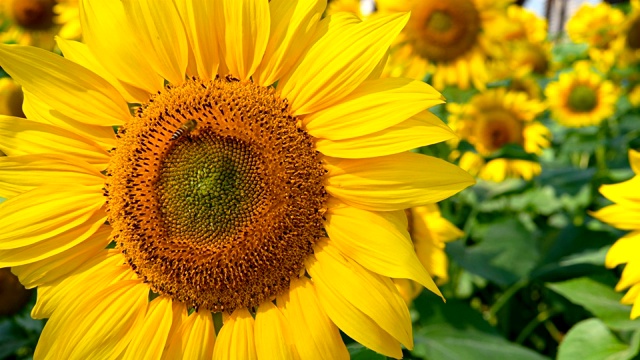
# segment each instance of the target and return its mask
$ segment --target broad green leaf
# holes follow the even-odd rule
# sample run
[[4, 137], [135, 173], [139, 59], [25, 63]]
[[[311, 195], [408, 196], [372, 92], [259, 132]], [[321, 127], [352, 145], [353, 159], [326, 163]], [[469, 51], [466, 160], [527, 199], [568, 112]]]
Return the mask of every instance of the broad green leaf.
[[445, 304], [434, 296], [424, 293], [419, 298], [415, 300], [414, 305], [420, 315], [419, 324], [414, 333], [415, 347], [411, 354], [430, 360], [454, 360], [465, 359], [484, 360], [507, 359], [530, 360], [543, 360], [549, 359], [524, 347], [510, 342], [504, 338], [482, 318], [481, 314], [460, 301], [452, 300]]
[[632, 347], [626, 344], [613, 334], [601, 320], [595, 318], [591, 318], [580, 322], [571, 328], [560, 345], [557, 358], [559, 360], [624, 360], [633, 358], [638, 352], [637, 344]]
[[604, 277], [583, 277], [562, 282], [556, 283], [547, 283], [546, 286], [552, 290], [560, 294], [572, 302], [582, 306], [605, 323], [610, 328], [618, 330], [640, 329], [640, 320], [629, 320], [631, 306], [621, 304], [620, 300], [624, 294], [615, 291], [613, 288], [616, 280], [612, 275]]

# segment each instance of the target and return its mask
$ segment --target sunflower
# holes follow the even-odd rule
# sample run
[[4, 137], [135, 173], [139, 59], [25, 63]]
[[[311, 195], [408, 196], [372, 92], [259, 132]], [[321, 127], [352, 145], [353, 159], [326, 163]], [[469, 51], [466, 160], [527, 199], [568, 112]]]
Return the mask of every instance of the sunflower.
[[623, 50], [621, 56], [620, 55], [622, 65], [637, 64], [640, 60], [640, 0], [631, 0], [631, 11], [627, 16], [625, 20], [618, 40], [622, 45]]
[[371, 13], [373, 9], [366, 8], [363, 3], [359, 0], [334, 0], [329, 3], [327, 10], [327, 14], [331, 15], [340, 12], [347, 12], [355, 14], [360, 18], [363, 18]]
[[410, 241], [404, 209], [436, 202], [474, 183], [458, 166], [407, 150], [452, 138], [452, 131], [426, 109], [442, 102], [441, 95], [423, 82], [407, 79], [379, 78], [379, 64], [409, 17], [403, 13], [362, 22], [351, 14], [340, 13], [321, 19], [327, 3], [288, 0], [154, 1], [84, 0], [79, 7], [84, 43], [58, 39], [64, 58], [41, 49], [12, 45], [0, 45], [0, 65], [25, 88], [25, 118], [0, 117], [0, 149], [9, 155], [0, 159], [0, 195], [9, 199], [0, 205], [0, 264], [11, 267], [27, 287], [39, 287], [33, 317], [48, 319], [35, 352], [35, 359], [169, 358], [308, 359], [349, 357], [339, 330], [373, 350], [395, 358], [402, 357], [401, 345], [413, 347], [410, 313], [390, 278], [409, 278], [439, 294], [438, 288], [420, 262]]
[[69, 39], [76, 39], [80, 38], [78, 14], [78, 0], [0, 0], [0, 21], [5, 31], [2, 38], [2, 42], [36, 46], [51, 50], [55, 47], [54, 36], [58, 34]]
[[622, 264], [626, 264], [616, 288], [617, 292], [629, 288], [621, 302], [625, 304], [632, 304], [631, 318], [634, 319], [640, 316], [640, 284], [639, 280], [640, 272], [638, 258], [638, 246], [640, 238], [640, 201], [637, 190], [640, 185], [640, 151], [629, 150], [629, 156], [630, 164], [635, 174], [633, 178], [621, 183], [601, 186], [600, 191], [602, 195], [615, 203], [599, 210], [592, 214], [596, 218], [617, 228], [632, 231], [616, 241], [607, 253], [605, 263], [606, 267], [613, 268]]
[[23, 95], [21, 87], [14, 81], [10, 78], [6, 77], [4, 78], [0, 78], [0, 115], [8, 115], [18, 117], [24, 117], [24, 114], [22, 110]]
[[[406, 211], [408, 219], [408, 227], [416, 252], [421, 263], [436, 280], [439, 285], [446, 283], [449, 279], [448, 272], [448, 260], [445, 250], [445, 244], [461, 237], [463, 232], [442, 216], [437, 204], [430, 204], [425, 206], [416, 207]], [[420, 284], [408, 279], [393, 279], [400, 293], [408, 304], [419, 295], [424, 288]]]
[[489, 80], [488, 60], [492, 57], [500, 56], [500, 42], [504, 36], [506, 8], [512, 0], [411, 0], [407, 1], [379, 0], [377, 4], [378, 12], [383, 14], [396, 12], [411, 11], [411, 17], [407, 26], [391, 50], [386, 72], [393, 76], [405, 76], [421, 79], [428, 74], [433, 74], [432, 82], [437, 89], [442, 89], [448, 85], [454, 85], [464, 89], [469, 88], [471, 84], [481, 90]]
[[549, 107], [555, 119], [560, 123], [569, 127], [580, 127], [597, 125], [610, 116], [614, 114], [617, 98], [617, 89], [611, 81], [605, 79], [593, 70], [588, 62], [582, 61], [575, 64], [573, 71], [560, 74], [558, 81], [549, 83], [545, 91]]
[[634, 107], [640, 107], [640, 84], [636, 85], [631, 89], [627, 95], [630, 102]]
[[[469, 152], [463, 153], [459, 163], [462, 168], [483, 179], [500, 182], [509, 177], [520, 177], [528, 180], [540, 172], [540, 165], [536, 162], [525, 158], [541, 154], [542, 150], [550, 145], [549, 139], [550, 135], [549, 129], [534, 119], [546, 108], [541, 102], [530, 98], [524, 92], [515, 92], [502, 88], [494, 88], [473, 96], [467, 105], [449, 104], [447, 108], [450, 113], [449, 122], [451, 126], [458, 135], [475, 147], [477, 153]], [[515, 146], [521, 148], [525, 159], [515, 158], [506, 158], [499, 153], [504, 150], [505, 146]]]
[[569, 20], [566, 25], [567, 32], [572, 41], [576, 43], [584, 43], [589, 45], [589, 55], [592, 60], [606, 71], [615, 63], [621, 48], [621, 42], [617, 40], [620, 27], [623, 25], [625, 18], [624, 13], [605, 2], [594, 5], [584, 3]]

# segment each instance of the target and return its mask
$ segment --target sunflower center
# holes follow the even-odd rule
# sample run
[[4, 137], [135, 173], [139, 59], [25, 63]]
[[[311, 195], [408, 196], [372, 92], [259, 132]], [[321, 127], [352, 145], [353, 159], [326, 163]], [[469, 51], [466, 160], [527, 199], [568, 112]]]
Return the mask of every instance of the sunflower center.
[[478, 125], [479, 132], [478, 136], [479, 146], [477, 146], [481, 152], [487, 154], [497, 150], [508, 144], [522, 144], [523, 140], [522, 130], [523, 131], [522, 123], [509, 112], [502, 110], [491, 110], [483, 114], [480, 118]]
[[178, 87], [165, 89], [140, 110], [136, 118], [121, 129], [119, 143], [108, 169], [107, 189], [110, 218], [118, 245], [136, 273], [148, 283], [152, 290], [197, 308], [230, 312], [240, 307], [252, 308], [288, 290], [290, 280], [303, 272], [305, 258], [311, 254], [313, 244], [325, 235], [322, 216], [327, 196], [323, 184], [324, 170], [312, 138], [296, 125], [300, 121], [291, 115], [286, 101], [278, 97], [274, 90], [228, 77], [209, 81], [191, 80]]
[[595, 90], [589, 86], [580, 84], [573, 87], [568, 97], [568, 104], [569, 108], [576, 112], [588, 112], [593, 110], [597, 105], [597, 94]]
[[640, 15], [632, 23], [630, 27], [628, 32], [626, 41], [628, 47], [634, 50], [640, 49]]
[[423, 57], [431, 61], [440, 62], [452, 61], [467, 53], [476, 44], [480, 31], [480, 14], [471, 0], [454, 0], [444, 1], [428, 0], [418, 2], [413, 10], [413, 15], [408, 26], [413, 29], [407, 33], [412, 34], [410, 39], [414, 44], [417, 52]]
[[52, 0], [13, 0], [12, 7], [13, 16], [16, 23], [22, 27], [32, 30], [41, 30], [49, 28], [53, 25], [54, 12], [53, 9], [56, 2]]

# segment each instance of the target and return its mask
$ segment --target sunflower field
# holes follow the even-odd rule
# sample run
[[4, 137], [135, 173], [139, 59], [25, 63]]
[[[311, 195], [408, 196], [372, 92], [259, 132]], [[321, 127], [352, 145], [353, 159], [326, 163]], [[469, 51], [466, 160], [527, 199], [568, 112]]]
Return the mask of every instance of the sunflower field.
[[236, 359], [605, 360], [640, 359], [640, 0], [609, 2], [586, 1], [560, 18], [559, 31], [549, 31], [553, 22], [510, 0], [0, 0], [0, 359]]

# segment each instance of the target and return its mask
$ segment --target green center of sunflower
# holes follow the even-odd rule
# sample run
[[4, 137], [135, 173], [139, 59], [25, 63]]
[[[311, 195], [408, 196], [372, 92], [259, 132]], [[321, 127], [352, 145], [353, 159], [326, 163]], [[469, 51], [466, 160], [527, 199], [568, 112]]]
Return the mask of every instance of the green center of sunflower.
[[407, 31], [416, 50], [420, 55], [430, 61], [437, 62], [445, 62], [452, 61], [466, 54], [477, 42], [481, 27], [480, 14], [471, 0], [451, 0], [447, 1], [431, 0], [425, 0], [416, 3]]
[[12, 6], [12, 10], [14, 21], [23, 28], [30, 30], [42, 30], [50, 28], [53, 24], [54, 13], [53, 9], [56, 1], [50, 0], [13, 0]]
[[441, 32], [445, 32], [449, 30], [453, 25], [452, 17], [445, 12], [441, 11], [436, 11], [432, 13], [427, 22], [427, 27], [435, 31]]
[[119, 143], [108, 169], [107, 192], [111, 223], [115, 231], [115, 239], [132, 268], [157, 293], [166, 295], [196, 308], [230, 312], [240, 307], [253, 308], [288, 290], [291, 279], [304, 272], [304, 261], [312, 252], [312, 245], [325, 235], [322, 216], [327, 196], [323, 184], [324, 170], [312, 138], [298, 126], [299, 120], [291, 115], [286, 101], [279, 98], [272, 89], [229, 78], [208, 81], [190, 80], [180, 86], [162, 91], [140, 110], [136, 118], [121, 129]]
[[580, 84], [572, 88], [568, 97], [568, 107], [575, 112], [588, 112], [593, 110], [597, 105], [597, 94], [595, 90], [589, 86]]
[[631, 24], [628, 31], [627, 36], [626, 42], [628, 47], [634, 50], [640, 49], [640, 16], [637, 16], [635, 20]]

